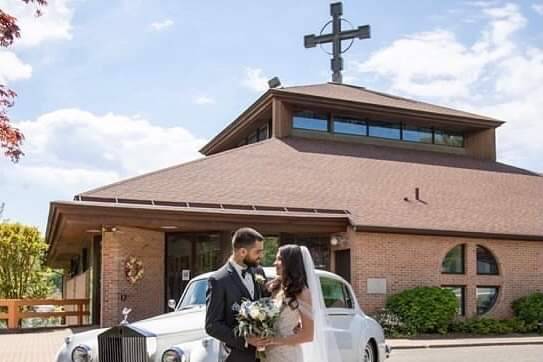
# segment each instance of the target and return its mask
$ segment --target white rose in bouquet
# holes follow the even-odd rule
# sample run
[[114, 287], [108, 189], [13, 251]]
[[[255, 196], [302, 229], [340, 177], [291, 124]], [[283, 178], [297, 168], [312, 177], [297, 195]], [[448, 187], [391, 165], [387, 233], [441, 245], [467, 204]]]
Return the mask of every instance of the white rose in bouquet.
[[255, 304], [254, 304], [250, 307], [249, 308], [249, 314], [252, 319], [258, 319], [258, 318], [260, 314], [259, 306]]

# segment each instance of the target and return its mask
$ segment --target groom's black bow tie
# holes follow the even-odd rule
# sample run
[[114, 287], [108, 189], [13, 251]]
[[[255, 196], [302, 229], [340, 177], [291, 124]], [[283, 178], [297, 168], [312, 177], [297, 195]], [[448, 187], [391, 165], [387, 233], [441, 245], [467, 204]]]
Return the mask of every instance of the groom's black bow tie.
[[244, 279], [247, 273], [251, 274], [251, 272], [250, 268], [245, 268], [241, 270], [241, 275], [243, 279]]

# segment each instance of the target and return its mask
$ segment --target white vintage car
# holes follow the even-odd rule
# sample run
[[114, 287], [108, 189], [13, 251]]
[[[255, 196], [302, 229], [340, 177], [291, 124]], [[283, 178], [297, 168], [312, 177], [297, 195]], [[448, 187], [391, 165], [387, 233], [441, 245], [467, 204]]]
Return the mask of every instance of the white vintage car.
[[[57, 362], [215, 362], [223, 360], [221, 345], [217, 340], [207, 335], [204, 328], [205, 320], [205, 297], [209, 273], [198, 276], [190, 281], [177, 304], [172, 299], [169, 304], [174, 311], [152, 318], [132, 323], [122, 323], [118, 326], [107, 329], [96, 329], [67, 337], [56, 358]], [[386, 343], [381, 326], [373, 319], [364, 314], [360, 308], [349, 283], [337, 275], [329, 272], [317, 270], [320, 280], [328, 313], [334, 329], [329, 332], [334, 333], [344, 362], [383, 362], [389, 355], [390, 349]], [[265, 268], [265, 272], [268, 277], [274, 277], [275, 269]]]

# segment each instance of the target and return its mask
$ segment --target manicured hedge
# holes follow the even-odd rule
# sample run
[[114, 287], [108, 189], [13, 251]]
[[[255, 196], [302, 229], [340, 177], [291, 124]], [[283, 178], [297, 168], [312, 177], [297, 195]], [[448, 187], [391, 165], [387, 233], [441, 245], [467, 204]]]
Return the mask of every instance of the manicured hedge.
[[512, 303], [512, 308], [516, 317], [521, 320], [527, 323], [539, 323], [543, 322], [543, 293], [537, 292], [520, 298], [516, 300]]
[[424, 333], [438, 333], [443, 334], [447, 333], [448, 326], [455, 317], [457, 313], [457, 300], [453, 292], [448, 289], [436, 287], [420, 287], [409, 289], [397, 294], [390, 296], [387, 301], [385, 310], [399, 320], [403, 332], [409, 335]]
[[502, 320], [498, 320], [487, 318], [475, 318], [473, 319], [453, 321], [449, 326], [449, 332], [454, 333], [481, 335], [499, 335], [517, 333], [533, 333], [538, 332], [539, 328], [538, 323], [526, 323], [525, 321], [518, 319]]
[[543, 333], [543, 293], [538, 292], [515, 300], [511, 305], [516, 318], [505, 320], [499, 320], [488, 318], [456, 319], [457, 313], [457, 300], [452, 290], [435, 287], [418, 287], [420, 288], [409, 289], [388, 298], [385, 308], [375, 315], [375, 319], [381, 324], [387, 337], [398, 337], [437, 333], [443, 334], [450, 333], [478, 335], [495, 335], [533, 333]]

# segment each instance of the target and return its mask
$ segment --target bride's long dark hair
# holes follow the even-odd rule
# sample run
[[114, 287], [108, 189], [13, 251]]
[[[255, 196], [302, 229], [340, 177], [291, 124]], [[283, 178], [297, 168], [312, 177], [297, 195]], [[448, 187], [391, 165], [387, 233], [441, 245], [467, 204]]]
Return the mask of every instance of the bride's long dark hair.
[[302, 292], [304, 288], [308, 287], [307, 278], [305, 270], [302, 252], [300, 246], [292, 244], [284, 245], [279, 248], [279, 256], [281, 260], [282, 270], [282, 275], [278, 275], [270, 284], [269, 288], [272, 293], [282, 289], [285, 295], [288, 305], [293, 309], [298, 308], [297, 296]]

